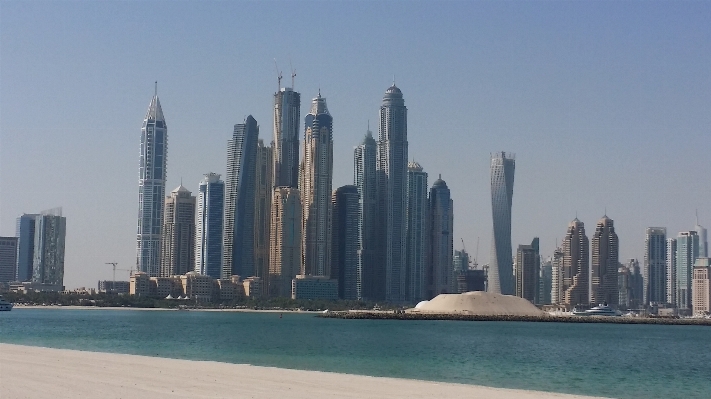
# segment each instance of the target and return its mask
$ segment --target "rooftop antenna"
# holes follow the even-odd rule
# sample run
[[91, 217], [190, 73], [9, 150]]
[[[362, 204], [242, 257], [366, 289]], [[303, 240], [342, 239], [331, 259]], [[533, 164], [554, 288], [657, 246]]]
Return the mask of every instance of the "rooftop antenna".
[[393, 85], [394, 87], [396, 82], [395, 75], [396, 74], [393, 74]]
[[276, 59], [274, 58], [275, 67], [277, 72], [278, 78], [278, 92], [281, 88], [282, 73], [279, 69], [277, 65]]
[[294, 83], [294, 79], [296, 75], [296, 73], [295, 68], [294, 70], [291, 62], [291, 58], [290, 60], [291, 78], [292, 84], [292, 88], [293, 90], [295, 85]]
[[697, 227], [699, 225], [698, 218], [698, 207], [695, 212], [696, 214], [696, 223]]
[[157, 81], [155, 81], [155, 83], [154, 96], [158, 97], [157, 96]]

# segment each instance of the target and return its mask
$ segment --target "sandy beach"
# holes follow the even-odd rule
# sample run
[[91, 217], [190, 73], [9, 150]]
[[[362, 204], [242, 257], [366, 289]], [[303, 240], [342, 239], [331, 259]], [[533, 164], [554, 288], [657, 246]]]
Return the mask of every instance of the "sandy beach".
[[119, 354], [114, 354], [0, 344], [0, 397], [4, 399], [27, 398], [232, 398], [409, 398], [519, 398], [523, 399], [554, 398], [586, 398], [581, 396], [444, 383], [320, 372], [283, 369], [204, 361], [194, 361]]

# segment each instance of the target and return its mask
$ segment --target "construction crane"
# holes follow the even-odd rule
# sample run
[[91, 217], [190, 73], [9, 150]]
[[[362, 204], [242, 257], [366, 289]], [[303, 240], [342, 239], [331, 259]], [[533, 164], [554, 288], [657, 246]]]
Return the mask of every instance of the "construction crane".
[[473, 261], [472, 260], [469, 256], [469, 254], [464, 243], [463, 238], [460, 238], [463, 248], [464, 252], [467, 253], [467, 257], [468, 263], [467, 267], [470, 269], [477, 269], [478, 265], [478, 260], [477, 262], [478, 257], [479, 241], [479, 237], [477, 237], [477, 248], [475, 257]]
[[113, 280], [111, 281], [116, 281], [116, 272], [117, 270], [122, 271], [126, 271], [130, 273], [134, 272], [133, 271], [132, 269], [117, 269], [117, 262], [107, 262], [104, 264], [108, 265], [112, 265], [113, 273]]
[[278, 78], [278, 90], [276, 91], [280, 91], [281, 89], [282, 72], [279, 69], [277, 65], [276, 59], [274, 59], [275, 67], [277, 72]]

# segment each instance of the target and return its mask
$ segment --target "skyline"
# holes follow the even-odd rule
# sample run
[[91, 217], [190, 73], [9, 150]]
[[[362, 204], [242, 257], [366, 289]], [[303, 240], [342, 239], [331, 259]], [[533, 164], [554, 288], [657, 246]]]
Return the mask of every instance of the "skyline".
[[[711, 8], [708, 4], [567, 4], [490, 3], [429, 5], [417, 2], [407, 11], [390, 2], [360, 11], [355, 3], [323, 4], [316, 12], [323, 22], [312, 32], [296, 31], [293, 38], [281, 38], [258, 26], [275, 10], [303, 21], [305, 10], [289, 4], [183, 4], [147, 3], [139, 16], [137, 3], [2, 3], [0, 17], [0, 183], [0, 235], [13, 236], [17, 216], [61, 205], [67, 220], [66, 287], [91, 286], [112, 274], [105, 262], [118, 262], [123, 269], [135, 265], [136, 157], [140, 136], [140, 123], [156, 79], [161, 83], [161, 103], [172, 128], [166, 189], [174, 189], [181, 180], [192, 193], [206, 172], [225, 174], [226, 144], [233, 127], [251, 113], [260, 124], [265, 142], [271, 140], [271, 116], [277, 81], [273, 58], [285, 72], [290, 70], [288, 58], [297, 72], [295, 90], [312, 99], [320, 86], [336, 122], [334, 140], [334, 188], [353, 183], [352, 151], [361, 141], [369, 120], [375, 122], [383, 91], [391, 82], [392, 73], [407, 99], [409, 155], [432, 176], [441, 174], [453, 193], [455, 249], [463, 238], [472, 257], [479, 237], [479, 264], [487, 263], [491, 229], [488, 154], [502, 151], [517, 153], [516, 182], [512, 210], [512, 247], [540, 238], [542, 256], [551, 255], [575, 215], [590, 227], [606, 213], [613, 219], [620, 242], [620, 260], [643, 258], [645, 229], [652, 226], [667, 227], [668, 238], [693, 229], [698, 208], [700, 225], [711, 226], [708, 148], [711, 119], [711, 34], [708, 30]], [[153, 65], [137, 58], [148, 34], [159, 43]], [[236, 29], [228, 23], [228, 15], [250, 11], [255, 19]], [[161, 8], [165, 24], [149, 27], [139, 26], [154, 8]], [[308, 41], [317, 34], [316, 51], [335, 54], [323, 62], [310, 56]], [[186, 33], [167, 29], [171, 22], [184, 22]], [[425, 12], [432, 17], [424, 22], [417, 18]], [[241, 41], [241, 29], [252, 34]]]

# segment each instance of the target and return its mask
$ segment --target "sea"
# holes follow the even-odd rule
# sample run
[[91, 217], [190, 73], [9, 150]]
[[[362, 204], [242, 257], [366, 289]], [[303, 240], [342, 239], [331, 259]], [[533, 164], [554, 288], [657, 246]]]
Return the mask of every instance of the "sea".
[[318, 318], [315, 314], [288, 312], [279, 313], [86, 309], [25, 309], [17, 307], [10, 312], [0, 312], [0, 342], [24, 345], [195, 360], [204, 360], [285, 368], [435, 381], [620, 398], [711, 398], [711, 328], [702, 326], [591, 324], [518, 322], [428, 321], [396, 320], [350, 320]]

